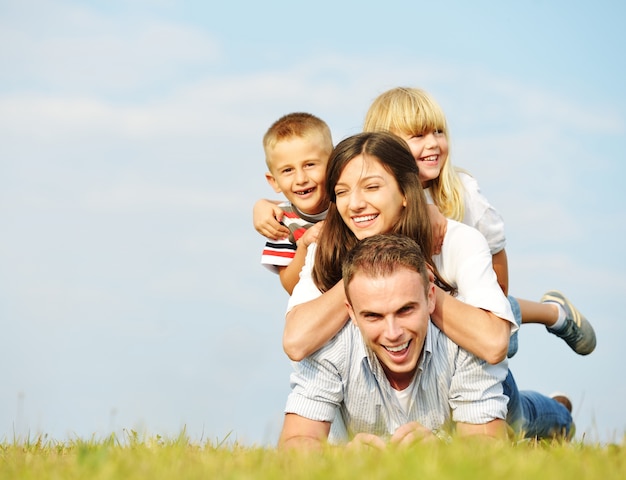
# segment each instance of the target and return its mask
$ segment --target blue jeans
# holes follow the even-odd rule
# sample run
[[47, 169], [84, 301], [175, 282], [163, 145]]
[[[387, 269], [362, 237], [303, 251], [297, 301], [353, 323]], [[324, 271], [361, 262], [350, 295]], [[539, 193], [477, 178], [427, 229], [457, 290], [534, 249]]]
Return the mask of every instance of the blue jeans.
[[507, 418], [507, 422], [516, 433], [523, 433], [526, 438], [551, 438], [557, 436], [564, 436], [568, 439], [573, 427], [573, 421], [570, 413], [564, 406], [553, 399], [533, 391], [519, 391], [510, 369], [503, 384], [504, 394], [509, 397]]
[[[507, 296], [513, 312], [515, 321], [519, 327], [521, 327], [522, 321], [521, 310], [518, 302], [513, 296]], [[518, 349], [518, 332], [515, 332], [510, 338], [508, 351], [507, 353], [507, 357], [510, 358], [514, 356]]]

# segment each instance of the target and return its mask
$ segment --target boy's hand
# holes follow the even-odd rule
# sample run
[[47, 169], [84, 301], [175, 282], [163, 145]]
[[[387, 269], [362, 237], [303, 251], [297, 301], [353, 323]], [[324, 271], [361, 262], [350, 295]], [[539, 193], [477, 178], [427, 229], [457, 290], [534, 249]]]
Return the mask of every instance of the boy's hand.
[[320, 221], [308, 228], [304, 234], [300, 238], [296, 243], [298, 248], [301, 247], [308, 248], [309, 245], [316, 242], [323, 227], [324, 221]]
[[256, 231], [263, 236], [272, 240], [281, 240], [287, 238], [290, 233], [289, 229], [280, 223], [282, 220], [284, 212], [277, 204], [269, 200], [261, 199], [254, 204], [253, 211], [253, 224]]
[[432, 431], [417, 422], [410, 422], [400, 427], [395, 431], [390, 440], [390, 444], [401, 447], [405, 447], [415, 443], [436, 440], [437, 438]]
[[438, 207], [433, 204], [429, 204], [428, 207], [429, 215], [432, 228], [433, 254], [434, 255], [440, 254], [447, 228], [447, 219], [441, 213]]

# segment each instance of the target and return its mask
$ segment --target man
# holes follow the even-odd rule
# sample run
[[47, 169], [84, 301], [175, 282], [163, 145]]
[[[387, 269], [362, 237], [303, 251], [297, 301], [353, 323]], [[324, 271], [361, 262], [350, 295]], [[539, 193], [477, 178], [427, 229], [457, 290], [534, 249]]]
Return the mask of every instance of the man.
[[394, 235], [376, 235], [360, 242], [344, 261], [343, 276], [349, 313], [351, 320], [326, 346], [296, 365], [279, 444], [281, 448], [300, 448], [319, 447], [328, 439], [332, 423], [344, 425], [351, 443], [383, 448], [387, 443], [402, 444], [444, 436], [452, 432], [453, 424], [457, 436], [506, 437], [507, 396], [503, 394], [503, 384], [508, 372], [507, 360], [493, 366], [457, 346], [429, 321], [435, 304], [435, 291], [423, 256], [417, 243], [407, 237]]

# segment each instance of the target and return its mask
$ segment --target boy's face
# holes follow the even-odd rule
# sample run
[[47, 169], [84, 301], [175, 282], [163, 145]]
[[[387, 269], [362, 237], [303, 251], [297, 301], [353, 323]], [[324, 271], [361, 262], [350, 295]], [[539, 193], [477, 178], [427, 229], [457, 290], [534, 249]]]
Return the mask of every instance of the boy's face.
[[266, 178], [268, 182], [277, 193], [281, 193], [298, 209], [305, 214], [314, 215], [322, 212], [328, 208], [329, 200], [325, 193], [326, 170], [329, 154], [322, 135], [315, 134], [306, 138], [300, 137], [294, 137], [278, 142], [275, 147], [267, 152], [271, 172], [266, 173]]
[[404, 267], [400, 267], [389, 275], [372, 277], [357, 271], [348, 286], [351, 303], [347, 305], [350, 316], [358, 327], [366, 344], [376, 355], [392, 387], [398, 390], [408, 387], [414, 376], [423, 347], [428, 326], [429, 317], [435, 306], [435, 297], [434, 286], [430, 282], [426, 291], [421, 276], [417, 272]]

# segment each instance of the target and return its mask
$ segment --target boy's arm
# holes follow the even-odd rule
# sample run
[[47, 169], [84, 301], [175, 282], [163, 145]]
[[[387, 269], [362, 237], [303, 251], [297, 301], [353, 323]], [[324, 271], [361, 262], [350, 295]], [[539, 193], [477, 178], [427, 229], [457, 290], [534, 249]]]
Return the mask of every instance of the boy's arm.
[[270, 239], [275, 240], [283, 239], [288, 237], [290, 233], [289, 229], [280, 223], [284, 214], [282, 210], [278, 205], [282, 202], [263, 199], [256, 202], [253, 208], [253, 224], [256, 231], [263, 236]]
[[294, 257], [287, 266], [278, 267], [280, 279], [282, 285], [289, 295], [292, 294], [295, 287], [299, 280], [299, 275], [301, 270], [304, 265], [306, 257], [307, 248], [298, 246]]
[[492, 256], [492, 260], [493, 268], [495, 272], [497, 277], [498, 283], [502, 289], [505, 295], [508, 295], [508, 262], [506, 252], [504, 248], [497, 253]]
[[305, 263], [308, 247], [312, 243], [316, 242], [324, 221], [320, 221], [308, 229], [296, 243], [297, 248], [294, 257], [288, 265], [283, 267], [279, 267], [279, 274], [282, 285], [290, 296], [298, 282], [300, 277], [300, 273]]
[[459, 437], [485, 437], [504, 440], [508, 438], [508, 427], [505, 421], [501, 419], [496, 419], [484, 424], [472, 424], [460, 422], [456, 423], [456, 431]]
[[283, 428], [279, 439], [278, 446], [281, 449], [320, 449], [327, 439], [330, 431], [330, 422], [312, 420], [293, 413], [287, 413], [284, 418]]

